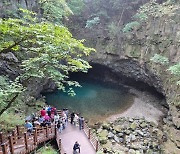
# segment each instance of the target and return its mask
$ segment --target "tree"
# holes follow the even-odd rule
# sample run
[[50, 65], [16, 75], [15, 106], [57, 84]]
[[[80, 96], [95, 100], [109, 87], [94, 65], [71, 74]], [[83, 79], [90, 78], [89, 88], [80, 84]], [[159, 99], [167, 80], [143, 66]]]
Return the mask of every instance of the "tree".
[[[0, 19], [0, 53], [4, 53], [11, 52], [17, 53], [26, 54], [21, 60], [20, 68], [23, 73], [19, 76], [17, 81], [28, 80], [31, 78], [47, 78], [53, 80], [57, 84], [58, 88], [64, 91], [68, 92], [72, 95], [75, 95], [71, 87], [74, 86], [80, 86], [76, 81], [70, 81], [68, 76], [70, 72], [79, 72], [77, 71], [86, 72], [91, 67], [88, 62], [82, 59], [84, 56], [88, 56], [91, 51], [95, 51], [94, 49], [85, 47], [83, 44], [83, 40], [78, 40], [74, 39], [68, 29], [62, 26], [47, 22], [38, 22], [34, 16], [35, 14], [26, 10], [22, 10], [25, 14], [23, 19]], [[5, 104], [8, 104], [8, 101], [5, 101]], [[64, 88], [68, 86], [68, 89]]]
[[1, 116], [4, 112], [5, 111], [10, 107], [17, 98], [20, 93], [22, 93], [22, 92], [24, 89], [22, 85], [16, 81], [10, 81], [7, 77], [3, 76], [0, 76], [0, 103], [1, 101], [0, 108], [0, 114]]
[[42, 10], [42, 14], [43, 18], [44, 18], [49, 21], [55, 23], [62, 23], [62, 18], [65, 17], [69, 16], [70, 14], [74, 14], [73, 13], [69, 7], [66, 1], [67, 0], [39, 0], [40, 6], [40, 7]]

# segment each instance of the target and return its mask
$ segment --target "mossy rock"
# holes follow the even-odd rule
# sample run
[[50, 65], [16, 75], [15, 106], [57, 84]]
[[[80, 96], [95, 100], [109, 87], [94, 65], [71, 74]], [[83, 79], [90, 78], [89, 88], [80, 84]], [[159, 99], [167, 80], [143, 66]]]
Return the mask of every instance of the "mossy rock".
[[101, 144], [106, 144], [107, 142], [107, 138], [105, 137], [100, 137], [99, 140]]
[[137, 125], [134, 121], [130, 126], [131, 129], [134, 130], [137, 128]]
[[106, 130], [102, 130], [98, 135], [99, 137], [103, 137], [107, 138], [108, 134], [108, 131]]
[[141, 128], [145, 128], [147, 125], [147, 123], [145, 122], [141, 123], [140, 126]]
[[110, 128], [110, 124], [106, 123], [103, 123], [102, 128], [105, 129], [109, 130]]
[[112, 128], [117, 132], [117, 133], [122, 132], [123, 128], [121, 125], [117, 125]]

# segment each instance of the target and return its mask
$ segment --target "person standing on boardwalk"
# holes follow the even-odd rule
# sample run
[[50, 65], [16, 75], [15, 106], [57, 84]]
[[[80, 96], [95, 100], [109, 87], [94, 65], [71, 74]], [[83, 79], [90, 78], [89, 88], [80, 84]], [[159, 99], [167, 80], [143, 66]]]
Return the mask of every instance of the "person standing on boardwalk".
[[74, 125], [76, 126], [78, 123], [79, 118], [78, 114], [79, 113], [75, 114], [74, 119]]
[[71, 124], [73, 124], [74, 120], [75, 114], [73, 111], [71, 114]]
[[66, 122], [68, 122], [69, 111], [66, 107], [65, 111], [66, 117], [67, 117]]
[[46, 115], [46, 111], [44, 107], [40, 112], [42, 117], [44, 117]]
[[73, 147], [73, 154], [76, 154], [77, 151], [76, 151], [78, 148], [80, 154], [80, 144], [76, 141]]
[[81, 116], [79, 119], [79, 127], [80, 131], [82, 129], [84, 129], [84, 118]]
[[24, 126], [27, 130], [27, 132], [32, 133], [33, 129], [33, 127], [32, 123], [31, 123], [27, 120], [26, 119]]

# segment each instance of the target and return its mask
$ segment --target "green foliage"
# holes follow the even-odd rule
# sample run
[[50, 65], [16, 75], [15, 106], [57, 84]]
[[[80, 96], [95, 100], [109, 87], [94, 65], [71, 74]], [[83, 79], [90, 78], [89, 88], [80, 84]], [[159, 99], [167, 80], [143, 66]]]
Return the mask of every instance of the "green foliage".
[[86, 25], [85, 27], [87, 28], [91, 28], [90, 29], [94, 26], [98, 24], [99, 24], [100, 20], [99, 17], [95, 17], [91, 20], [87, 20]]
[[68, 15], [73, 14], [71, 10], [68, 6], [66, 2], [66, 0], [40, 0], [41, 8], [42, 10], [43, 8], [43, 16], [46, 20], [56, 23], [60, 23], [63, 17], [70, 16]]
[[3, 114], [0, 119], [0, 123], [1, 127], [0, 126], [0, 131], [6, 131], [10, 130], [9, 131], [15, 128], [16, 125], [23, 125], [24, 123], [24, 117], [21, 116], [23, 115], [14, 114], [14, 112], [8, 112], [3, 113]]
[[[48, 78], [54, 81], [57, 85], [59, 89], [69, 92], [72, 96], [74, 94], [72, 89], [65, 89], [65, 87], [80, 86], [76, 81], [70, 81], [68, 76], [70, 72], [79, 72], [77, 71], [86, 72], [91, 67], [88, 62], [81, 58], [89, 55], [91, 51], [95, 51], [94, 49], [85, 47], [83, 44], [83, 40], [77, 40], [73, 38], [71, 33], [65, 27], [44, 21], [45, 22], [38, 22], [31, 12], [25, 10], [21, 10], [26, 14], [22, 19], [0, 19], [0, 53], [14, 52], [21, 53], [25, 52], [28, 56], [21, 59], [20, 68], [22, 70], [22, 74], [17, 78], [21, 80], [19, 81], [25, 80], [25, 81], [31, 78]], [[12, 97], [14, 97], [14, 94], [18, 94], [24, 89], [18, 82], [18, 80], [14, 81], [9, 81], [4, 77], [2, 77], [0, 82], [1, 86], [0, 95], [0, 100], [1, 104], [0, 109], [3, 109]]]
[[18, 94], [22, 93], [24, 89], [22, 85], [15, 80], [16, 81], [12, 81], [8, 79], [8, 78], [4, 76], [0, 76], [0, 112], [6, 105], [7, 107], [8, 102], [15, 96]]
[[177, 64], [176, 64], [172, 66], [170, 66], [168, 70], [172, 73], [170, 74], [172, 74], [178, 77], [179, 81], [178, 80], [176, 84], [179, 85], [180, 85], [180, 63], [179, 63]]
[[41, 148], [37, 151], [37, 154], [58, 154], [58, 153], [55, 149], [54, 150], [52, 146], [48, 145], [45, 146]]
[[180, 63], [177, 64], [172, 66], [168, 69], [172, 74], [180, 76]]
[[67, 3], [69, 7], [75, 16], [76, 15], [80, 15], [83, 10], [85, 6], [84, 0], [69, 0]]
[[150, 60], [156, 63], [159, 63], [164, 65], [169, 63], [169, 62], [168, 58], [158, 54], [155, 54]]
[[122, 31], [125, 33], [131, 32], [131, 31], [140, 26], [140, 23], [136, 21], [135, 21], [128, 23], [123, 29]]
[[116, 25], [116, 23], [112, 22], [108, 27], [109, 32], [112, 38], [113, 37], [117, 36], [117, 33], [118, 35], [121, 30], [121, 27]]
[[140, 12], [138, 13], [133, 17], [136, 19], [140, 20], [141, 22], [146, 21], [147, 21], [148, 17], [145, 13]]
[[145, 14], [150, 17], [157, 17], [170, 16], [174, 16], [174, 12], [178, 9], [178, 6], [174, 5], [167, 5], [167, 3], [164, 3], [160, 4], [155, 1], [149, 1], [151, 2], [147, 3], [140, 8], [138, 12], [141, 14], [143, 14], [141, 13]]

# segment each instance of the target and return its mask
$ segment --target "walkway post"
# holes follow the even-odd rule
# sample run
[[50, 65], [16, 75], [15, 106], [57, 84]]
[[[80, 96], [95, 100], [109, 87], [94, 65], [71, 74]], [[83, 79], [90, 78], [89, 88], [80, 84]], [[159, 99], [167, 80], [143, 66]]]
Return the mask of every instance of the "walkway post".
[[12, 132], [12, 136], [16, 136], [16, 133], [14, 129]]
[[90, 132], [91, 134], [91, 129], [89, 127], [88, 132], [88, 139], [90, 139], [90, 134], [91, 136]]
[[97, 153], [98, 149], [99, 143], [97, 139], [96, 141], [96, 149], [95, 149]]
[[28, 143], [26, 142], [28, 142], [27, 138], [27, 134], [28, 133], [24, 132], [24, 140], [26, 151], [27, 153], [28, 149]]
[[4, 143], [1, 145], [2, 147], [3, 154], [8, 154], [7, 149], [7, 147], [5, 143]]
[[46, 138], [48, 138], [48, 126], [46, 124]]
[[18, 124], [16, 127], [17, 133], [17, 135], [20, 135], [20, 126]]
[[4, 143], [3, 142], [3, 134], [4, 133], [0, 132], [0, 144]]
[[55, 134], [54, 132], [56, 138], [57, 135], [57, 130], [56, 132], [57, 128], [55, 123], [54, 128]]
[[13, 136], [11, 134], [9, 137], [10, 150], [12, 154], [14, 154], [13, 139]]
[[61, 148], [62, 150], [61, 145], [61, 137], [59, 140], [59, 147], [61, 153]]
[[34, 135], [34, 145], [37, 145], [37, 128], [35, 126]]

